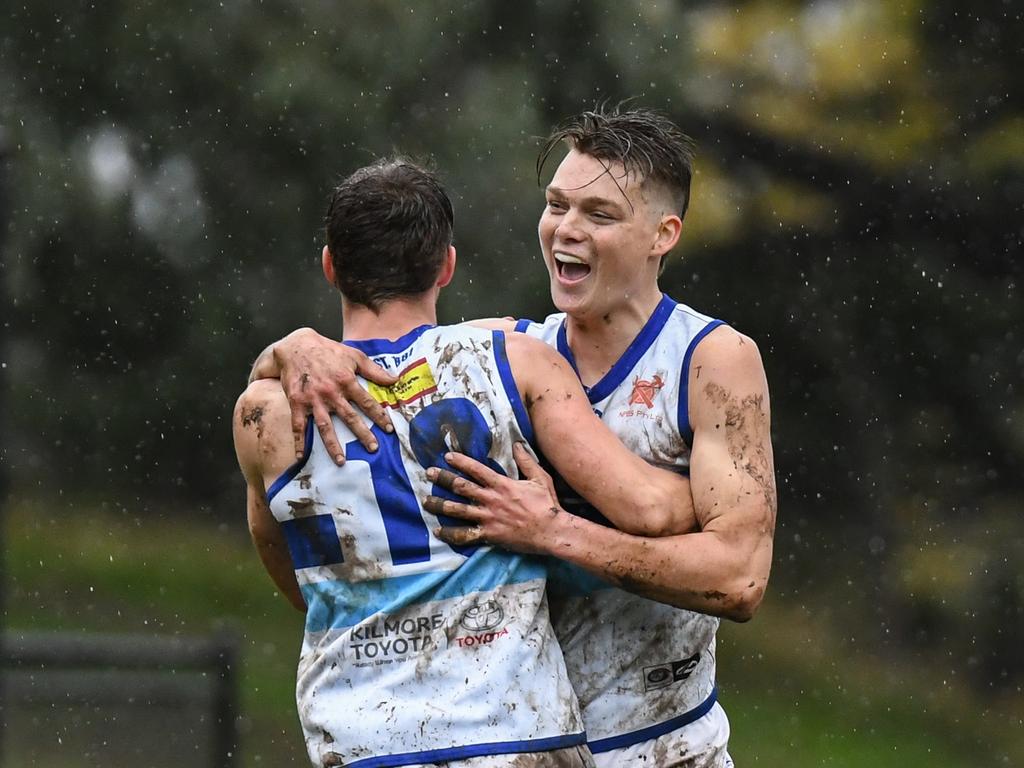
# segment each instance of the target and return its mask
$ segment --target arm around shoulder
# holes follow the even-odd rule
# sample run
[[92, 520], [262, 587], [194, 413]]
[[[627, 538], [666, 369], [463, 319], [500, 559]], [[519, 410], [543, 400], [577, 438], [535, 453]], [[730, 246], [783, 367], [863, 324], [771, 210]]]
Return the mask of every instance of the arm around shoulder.
[[574, 371], [558, 352], [540, 341], [522, 334], [507, 334], [506, 345], [510, 362], [533, 426], [538, 446], [572, 488], [593, 504], [621, 530], [644, 536], [660, 536], [692, 530], [694, 526], [693, 508], [688, 479], [654, 467], [629, 451], [596, 415]]

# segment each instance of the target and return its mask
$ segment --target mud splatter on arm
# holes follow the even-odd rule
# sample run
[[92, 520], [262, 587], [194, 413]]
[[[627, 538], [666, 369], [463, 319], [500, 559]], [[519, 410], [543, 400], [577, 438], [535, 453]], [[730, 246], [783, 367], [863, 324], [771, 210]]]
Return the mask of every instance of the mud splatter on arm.
[[739, 334], [724, 326], [707, 335], [695, 353], [690, 371], [690, 415], [694, 430], [690, 474], [695, 509], [701, 528], [698, 532], [652, 538], [631, 535], [569, 515], [559, 515], [551, 524], [552, 553], [635, 593], [679, 607], [741, 621], [750, 620], [763, 598], [770, 570], [777, 499], [770, 436], [770, 415], [767, 385], [757, 347], [749, 338], [738, 344]]
[[236, 403], [232, 420], [235, 447], [240, 467], [246, 482], [246, 516], [248, 529], [258, 554], [265, 568], [278, 588], [295, 608], [304, 611], [305, 605], [295, 579], [294, 572], [283, 534], [268, 505], [265, 492], [267, 482], [281, 473], [291, 462], [291, 437], [287, 402], [277, 381], [262, 380], [252, 383]]

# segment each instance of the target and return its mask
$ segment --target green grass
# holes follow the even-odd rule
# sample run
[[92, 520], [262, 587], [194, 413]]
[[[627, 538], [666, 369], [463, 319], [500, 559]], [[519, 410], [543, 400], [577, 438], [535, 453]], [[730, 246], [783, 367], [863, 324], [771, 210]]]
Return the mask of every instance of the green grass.
[[1024, 700], [983, 696], [958, 682], [955, 659], [945, 668], [909, 659], [882, 658], [871, 649], [855, 647], [821, 616], [769, 599], [751, 624], [723, 626], [718, 656], [724, 703], [733, 725], [732, 751], [739, 764], [855, 766], [959, 766], [968, 767], [1024, 765]]
[[[307, 764], [294, 705], [294, 673], [301, 636], [301, 617], [275, 591], [248, 543], [242, 510], [220, 525], [203, 524], [169, 511], [155, 519], [34, 502], [9, 507], [4, 531], [7, 590], [6, 629], [56, 629], [80, 632], [122, 632], [192, 636], [233, 631], [241, 646], [242, 765], [298, 766]], [[718, 652], [721, 696], [732, 723], [731, 751], [739, 766], [873, 766], [877, 768], [940, 765], [947, 768], [1024, 765], [1024, 705], [1018, 700], [986, 700], [955, 684], [955, 671], [887, 662], [843, 639], [820, 615], [769, 599], [753, 622], [741, 626], [724, 623]]]
[[192, 636], [231, 633], [238, 639], [243, 661], [239, 676], [243, 764], [303, 765], [307, 762], [295, 711], [294, 678], [302, 631], [302, 617], [281, 597], [263, 571], [249, 542], [242, 510], [228, 523], [212, 525], [177, 518], [171, 512], [156, 519], [121, 516], [95, 509], [89, 511], [33, 502], [8, 508], [5, 523], [6, 629], [60, 630], [84, 633], [123, 633]]

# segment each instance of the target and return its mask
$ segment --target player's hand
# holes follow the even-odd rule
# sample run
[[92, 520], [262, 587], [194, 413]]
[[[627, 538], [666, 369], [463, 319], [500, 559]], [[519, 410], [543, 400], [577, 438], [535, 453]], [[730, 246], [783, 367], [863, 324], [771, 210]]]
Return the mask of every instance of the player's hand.
[[394, 431], [385, 409], [358, 382], [356, 375], [385, 386], [393, 384], [396, 378], [372, 361], [361, 351], [322, 336], [311, 329], [298, 329], [274, 345], [272, 354], [280, 369], [281, 383], [289, 402], [296, 457], [303, 455], [306, 421], [311, 415], [329, 453], [339, 465], [344, 464], [344, 451], [335, 433], [330, 413], [337, 414], [366, 449], [371, 452], [377, 449], [377, 440], [358, 412], [365, 414], [372, 422], [387, 432]]
[[440, 527], [434, 534], [450, 545], [490, 544], [521, 552], [547, 554], [550, 542], [546, 529], [553, 518], [565, 513], [557, 503], [551, 478], [519, 443], [512, 450], [525, 480], [513, 480], [462, 454], [452, 453], [445, 456], [445, 461], [465, 477], [436, 467], [426, 470], [431, 481], [468, 500], [464, 503], [431, 496], [424, 501], [424, 508], [434, 514], [455, 517], [472, 525], [464, 527]]

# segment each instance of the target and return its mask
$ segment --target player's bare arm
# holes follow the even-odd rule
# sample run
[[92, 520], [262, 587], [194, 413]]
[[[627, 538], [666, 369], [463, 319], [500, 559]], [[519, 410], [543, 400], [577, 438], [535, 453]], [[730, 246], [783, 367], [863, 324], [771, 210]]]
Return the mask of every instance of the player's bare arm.
[[[650, 465], [626, 449], [593, 412], [576, 375], [561, 355], [544, 343], [519, 333], [506, 336], [508, 357], [531, 420], [538, 446], [568, 483], [620, 528], [645, 536], [660, 536], [695, 529], [695, 517], [687, 478]], [[476, 536], [492, 544], [514, 543], [515, 548], [541, 552], [557, 518], [568, 515], [554, 500], [549, 480], [525, 451], [517, 448], [516, 455], [527, 481], [512, 481], [461, 455], [452, 456], [453, 467], [466, 467], [479, 482], [470, 483], [448, 478], [452, 490], [471, 499], [482, 494], [488, 502], [477, 507], [431, 497], [424, 506], [431, 512], [447, 514], [456, 510], [475, 527], [442, 529], [439, 535], [451, 543], [465, 543]]]
[[[753, 341], [724, 326], [711, 333], [696, 349], [690, 369], [690, 410], [694, 436], [691, 458], [691, 487], [699, 532], [660, 538], [646, 538], [605, 527], [567, 513], [550, 514], [551, 498], [542, 498], [543, 471], [534, 465], [527, 468], [533, 486], [514, 491], [511, 486], [528, 482], [503, 480], [498, 500], [471, 487], [471, 483], [444, 477], [475, 503], [474, 507], [445, 506], [446, 513], [474, 521], [487, 539], [490, 533], [481, 522], [491, 514], [515, 517], [517, 531], [502, 529], [502, 545], [518, 550], [522, 546], [568, 560], [627, 590], [679, 607], [741, 621], [750, 619], [762, 600], [769, 575], [776, 510], [776, 494], [771, 443], [768, 391], [760, 356]], [[460, 457], [455, 465], [480, 483], [491, 481], [471, 459]], [[538, 539], [527, 532], [541, 526], [547, 535]]]
[[335, 433], [330, 414], [337, 414], [367, 450], [377, 451], [377, 442], [359, 412], [387, 432], [394, 430], [384, 409], [359, 383], [357, 375], [384, 386], [392, 385], [396, 379], [361, 351], [325, 337], [310, 328], [300, 328], [264, 349], [255, 362], [248, 381], [279, 379], [290, 404], [290, 420], [295, 457], [302, 456], [304, 430], [307, 418], [310, 414], [328, 450], [338, 465], [344, 464], [344, 451]]
[[246, 511], [251, 538], [265, 568], [280, 591], [296, 609], [305, 612], [306, 606], [295, 578], [294, 567], [280, 526], [271, 513], [266, 497], [266, 489], [292, 462], [288, 403], [278, 382], [272, 379], [253, 381], [237, 401], [233, 416], [233, 432], [237, 457], [246, 482]]

